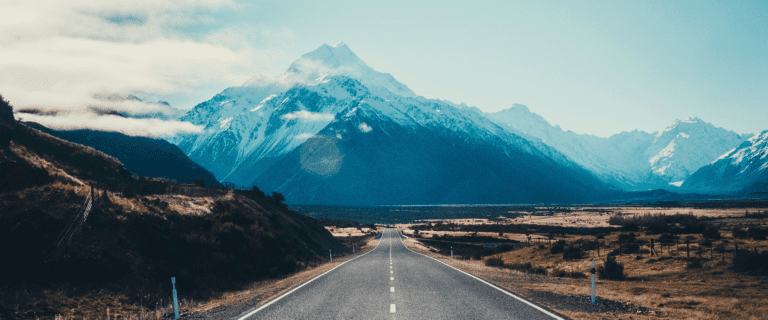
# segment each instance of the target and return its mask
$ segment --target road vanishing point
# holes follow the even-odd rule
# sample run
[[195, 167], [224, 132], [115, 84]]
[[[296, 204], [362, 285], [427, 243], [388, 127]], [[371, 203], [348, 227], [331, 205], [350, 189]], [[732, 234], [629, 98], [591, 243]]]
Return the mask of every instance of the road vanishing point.
[[427, 256], [412, 251], [405, 246], [399, 232], [394, 228], [385, 228], [377, 245], [373, 250], [345, 262], [262, 306], [256, 307], [237, 316], [236, 320], [257, 319], [495, 319], [563, 319], [561, 316], [525, 300], [505, 290]]

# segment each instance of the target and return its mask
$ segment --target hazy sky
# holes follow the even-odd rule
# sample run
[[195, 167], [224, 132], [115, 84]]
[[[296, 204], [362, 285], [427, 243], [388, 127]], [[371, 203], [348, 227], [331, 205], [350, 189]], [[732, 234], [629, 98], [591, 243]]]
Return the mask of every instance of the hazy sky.
[[325, 43], [331, 45], [343, 41], [375, 70], [390, 73], [420, 95], [470, 104], [486, 111], [498, 111], [520, 102], [552, 123], [576, 132], [606, 136], [628, 130], [659, 131], [678, 118], [699, 117], [718, 126], [742, 133], [755, 133], [768, 129], [768, 1], [528, 1], [485, 1], [450, 4], [445, 1], [267, 1], [245, 2], [226, 0], [133, 1], [118, 4], [88, 0], [66, 1], [3, 1], [0, 7], [0, 92], [15, 105], [76, 110], [93, 103], [93, 93], [135, 93], [143, 97], [156, 96], [179, 108], [190, 108], [230, 86], [240, 85], [255, 73], [282, 73], [293, 60]]

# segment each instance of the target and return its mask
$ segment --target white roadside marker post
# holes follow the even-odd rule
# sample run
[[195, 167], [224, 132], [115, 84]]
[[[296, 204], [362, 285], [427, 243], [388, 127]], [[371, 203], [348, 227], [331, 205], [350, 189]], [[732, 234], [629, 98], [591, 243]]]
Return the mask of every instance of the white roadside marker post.
[[175, 277], [171, 277], [173, 289], [172, 291], [173, 295], [174, 305], [174, 314], [175, 318], [173, 319], [179, 319], [178, 301], [177, 296], [177, 291], [175, 288]]
[[591, 261], [591, 271], [590, 269], [591, 275], [591, 304], [595, 305], [595, 261]]

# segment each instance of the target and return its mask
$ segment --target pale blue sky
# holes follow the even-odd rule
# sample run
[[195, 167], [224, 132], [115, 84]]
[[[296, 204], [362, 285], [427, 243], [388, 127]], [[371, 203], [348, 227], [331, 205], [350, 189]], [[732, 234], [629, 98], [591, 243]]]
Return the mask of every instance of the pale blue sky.
[[[210, 45], [226, 48], [226, 57], [199, 70], [197, 62], [162, 70], [162, 65], [148, 68], [141, 83], [127, 83], [117, 88], [156, 94], [180, 108], [189, 108], [230, 86], [242, 84], [251, 74], [283, 72], [293, 60], [325, 43], [331, 45], [343, 41], [375, 70], [389, 73], [420, 95], [465, 103], [487, 111], [498, 111], [519, 102], [563, 129], [603, 136], [634, 129], [656, 132], [678, 119], [696, 116], [721, 127], [743, 133], [755, 133], [768, 129], [768, 1], [493, 1], [450, 3], [443, 1], [262, 1], [247, 3], [215, 0], [203, 5], [194, 1], [179, 0], [163, 6], [147, 1], [117, 8], [93, 4], [87, 11], [75, 5], [72, 11], [106, 17], [110, 28], [97, 27], [88, 20], [64, 19], [64, 27], [57, 25], [57, 35], [101, 41], [140, 45], [169, 42], [170, 47], [191, 43], [207, 48], [198, 55], [183, 58], [181, 53], [176, 60], [207, 61], [207, 53], [220, 56]], [[151, 50], [138, 50], [149, 57], [135, 63], [153, 63]], [[23, 101], [25, 92], [10, 90]], [[155, 82], [164, 89], [152, 90]], [[121, 21], [109, 15], [128, 17]], [[195, 81], [168, 80], [176, 77]], [[211, 70], [222, 70], [213, 76]]]

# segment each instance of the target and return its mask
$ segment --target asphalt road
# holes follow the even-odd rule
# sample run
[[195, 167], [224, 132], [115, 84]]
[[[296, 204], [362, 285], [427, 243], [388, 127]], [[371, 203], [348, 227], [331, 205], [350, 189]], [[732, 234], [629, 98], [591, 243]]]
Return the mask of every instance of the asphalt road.
[[376, 248], [310, 281], [265, 305], [245, 312], [237, 316], [237, 320], [254, 319], [560, 319], [557, 315], [517, 298], [505, 291], [426, 256], [411, 251], [404, 246], [400, 235], [395, 228], [386, 228]]

